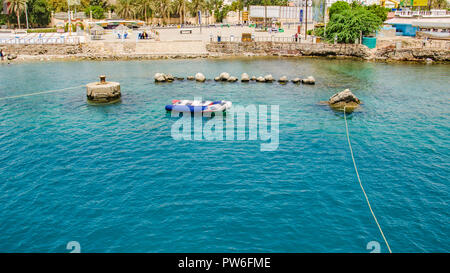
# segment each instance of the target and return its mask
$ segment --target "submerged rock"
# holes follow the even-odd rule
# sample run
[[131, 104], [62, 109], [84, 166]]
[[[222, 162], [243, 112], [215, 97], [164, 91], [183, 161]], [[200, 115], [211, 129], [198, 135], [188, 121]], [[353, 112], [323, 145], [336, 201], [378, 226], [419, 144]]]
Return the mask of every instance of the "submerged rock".
[[288, 82], [288, 78], [285, 76], [283, 76], [279, 78], [278, 82], [281, 83], [287, 83]]
[[225, 81], [227, 81], [229, 79], [230, 75], [230, 74], [226, 72], [223, 72], [219, 75], [220, 79], [220, 80]]
[[315, 78], [312, 76], [307, 77], [306, 79], [302, 79], [302, 83], [307, 84], [313, 84], [311, 85], [315, 84]]
[[335, 110], [344, 111], [344, 108], [346, 113], [350, 113], [354, 111], [359, 105], [361, 102], [349, 89], [345, 89], [345, 90], [338, 93], [329, 98], [328, 104]]
[[184, 77], [175, 77], [176, 80], [183, 81], [184, 79]]
[[242, 73], [241, 78], [241, 82], [249, 82], [250, 80], [249, 75], [246, 73]]
[[198, 82], [205, 82], [206, 78], [203, 74], [199, 72], [199, 74], [198, 72], [195, 76], [195, 80]]

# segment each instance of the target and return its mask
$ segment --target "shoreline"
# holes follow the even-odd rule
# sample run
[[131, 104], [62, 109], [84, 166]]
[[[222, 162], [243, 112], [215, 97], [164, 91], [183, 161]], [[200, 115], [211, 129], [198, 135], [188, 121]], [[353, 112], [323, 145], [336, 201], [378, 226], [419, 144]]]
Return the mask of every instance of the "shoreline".
[[349, 59], [362, 61], [392, 63], [441, 63], [446, 64], [450, 63], [450, 49], [413, 47], [397, 49], [391, 45], [370, 49], [365, 46], [356, 44], [328, 44], [324, 43], [312, 44], [307, 44], [268, 42], [213, 42], [205, 44], [198, 44], [190, 48], [191, 42], [185, 43], [180, 42], [173, 51], [169, 48], [159, 48], [151, 44], [138, 45], [130, 43], [122, 43], [103, 45], [90, 43], [84, 44], [64, 44], [44, 45], [40, 44], [26, 45], [0, 45], [0, 49], [14, 58], [10, 60], [6, 59], [0, 63], [18, 63], [48, 61], [119, 61], [186, 59], [220, 59], [269, 57], [302, 58]]
[[138, 55], [98, 55], [76, 54], [74, 55], [17, 55], [15, 59], [11, 60], [6, 60], [0, 61], [0, 64], [29, 63], [52, 61], [140, 61], [163, 60], [178, 60], [201, 59], [240, 59], [263, 58], [283, 58], [296, 59], [311, 58], [337, 60], [352, 60], [364, 62], [387, 63], [410, 64], [450, 64], [450, 60], [439, 61], [428, 59], [402, 59], [380, 58], [366, 58], [343, 55], [330, 55], [326, 56], [318, 55], [292, 55], [282, 54], [276, 55], [254, 54], [222, 54], [218, 55], [212, 54], [185, 54], [163, 55], [152, 55], [148, 54]]

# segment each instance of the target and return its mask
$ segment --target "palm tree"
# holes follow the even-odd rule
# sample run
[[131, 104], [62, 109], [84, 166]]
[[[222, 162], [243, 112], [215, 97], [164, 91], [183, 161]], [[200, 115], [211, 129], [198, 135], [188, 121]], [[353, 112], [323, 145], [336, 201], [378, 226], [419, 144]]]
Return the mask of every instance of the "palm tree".
[[183, 24], [184, 22], [186, 11], [186, 0], [174, 0], [173, 3], [174, 7], [173, 11], [179, 15], [180, 16], [179, 21], [180, 19], [180, 24]]
[[134, 18], [136, 14], [136, 8], [135, 4], [133, 0], [120, 0], [117, 4], [117, 6], [116, 11], [119, 16], [125, 19], [128, 18]]
[[163, 20], [163, 24], [165, 24], [170, 18], [170, 6], [171, 0], [153, 0], [153, 3], [154, 9], [159, 15]]
[[136, 10], [144, 19], [147, 24], [148, 22], [149, 15], [152, 19], [153, 15], [153, 0], [138, 0], [136, 4]]
[[191, 0], [190, 8], [191, 10], [191, 14], [195, 15], [195, 16], [197, 19], [197, 24], [198, 22], [198, 11], [201, 11], [205, 5], [205, 0]]
[[18, 23], [18, 27], [20, 30], [20, 14], [26, 9], [26, 5], [28, 0], [7, 0], [8, 5], [9, 4], [8, 8], [8, 12], [11, 13], [15, 13], [17, 17]]

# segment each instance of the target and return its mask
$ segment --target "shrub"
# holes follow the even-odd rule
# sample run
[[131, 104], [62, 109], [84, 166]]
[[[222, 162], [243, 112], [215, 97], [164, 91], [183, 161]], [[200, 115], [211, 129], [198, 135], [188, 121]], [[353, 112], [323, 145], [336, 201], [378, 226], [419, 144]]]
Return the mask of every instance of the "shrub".
[[337, 42], [342, 43], [353, 43], [360, 37], [360, 31], [364, 35], [370, 34], [377, 30], [381, 26], [382, 22], [380, 18], [372, 12], [364, 8], [358, 7], [357, 8], [345, 10], [339, 13], [334, 15], [327, 26], [326, 33], [326, 39], [333, 42], [335, 35], [337, 38]]
[[348, 10], [351, 9], [350, 5], [346, 2], [342, 1], [338, 1], [334, 3], [333, 3], [329, 9], [328, 11], [329, 13], [329, 17], [331, 19], [335, 13], [336, 14], [343, 12], [344, 10]]
[[50, 33], [57, 32], [57, 29], [55, 28], [43, 28], [39, 29], [40, 28], [36, 29], [29, 29], [28, 28], [27, 33]]
[[100, 6], [90, 6], [86, 8], [85, 11], [86, 16], [90, 17], [90, 13], [92, 10], [92, 17], [95, 19], [104, 19], [104, 9]]

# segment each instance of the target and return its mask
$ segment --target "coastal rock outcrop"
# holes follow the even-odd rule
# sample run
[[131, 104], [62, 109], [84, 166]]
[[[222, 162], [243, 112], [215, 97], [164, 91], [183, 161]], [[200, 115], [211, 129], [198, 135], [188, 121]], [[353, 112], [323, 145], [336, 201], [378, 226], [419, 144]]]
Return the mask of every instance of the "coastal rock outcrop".
[[346, 113], [350, 113], [354, 111], [359, 105], [361, 102], [349, 89], [345, 89], [345, 90], [335, 94], [329, 99], [328, 103], [330, 107], [336, 110], [343, 111], [345, 110]]
[[230, 82], [236, 82], [238, 79], [235, 77], [234, 76], [230, 76], [227, 81]]
[[269, 75], [264, 76], [265, 82], [273, 82], [273, 80], [274, 80], [272, 75], [271, 74], [267, 74]]
[[198, 72], [195, 76], [195, 80], [198, 82], [205, 82], [206, 78], [203, 74], [199, 72], [199, 74]]
[[246, 73], [242, 73], [241, 78], [241, 82], [249, 82], [250, 80], [250, 78], [248, 74]]
[[300, 83], [301, 81], [301, 79], [297, 77], [293, 79], [292, 78], [292, 82], [296, 84]]
[[8, 56], [7, 54], [7, 59], [9, 60], [13, 60], [17, 58], [17, 55], [13, 54], [9, 54]]
[[106, 76], [101, 75], [100, 78], [100, 82], [96, 82], [90, 83], [86, 85], [87, 91], [87, 100], [98, 103], [107, 103], [117, 101], [119, 100], [121, 96], [120, 83], [116, 82], [106, 82]]
[[302, 83], [307, 84], [309, 84], [314, 85], [315, 83], [315, 78], [312, 76], [308, 76], [307, 78], [303, 79], [302, 78]]
[[283, 76], [279, 78], [278, 82], [281, 83], [287, 83], [288, 81], [288, 80], [287, 76]]
[[166, 78], [164, 74], [162, 73], [156, 73], [154, 76], [155, 83], [156, 82], [165, 82], [166, 80]]
[[229, 79], [230, 75], [230, 74], [226, 72], [222, 72], [219, 76], [220, 80], [223, 81], [227, 81]]
[[265, 82], [266, 81], [264, 77], [260, 76], [256, 78], [256, 81], [259, 82]]
[[165, 75], [165, 80], [168, 82], [173, 82], [175, 79], [173, 75], [172, 74], [169, 74]]

